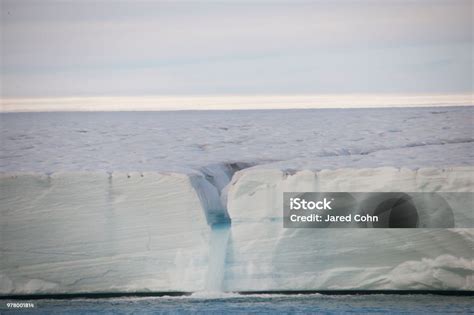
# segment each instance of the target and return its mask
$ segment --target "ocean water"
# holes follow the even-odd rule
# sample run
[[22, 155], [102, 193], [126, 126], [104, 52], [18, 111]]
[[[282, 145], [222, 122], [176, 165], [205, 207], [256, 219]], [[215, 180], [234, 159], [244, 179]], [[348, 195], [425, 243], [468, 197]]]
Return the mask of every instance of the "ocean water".
[[19, 314], [19, 309], [6, 308], [6, 303], [17, 302], [34, 303], [34, 308], [21, 309], [21, 313], [34, 314], [89, 314], [93, 313], [114, 314], [151, 314], [155, 313], [188, 314], [198, 313], [207, 314], [235, 313], [244, 314], [254, 313], [263, 314], [300, 313], [333, 314], [409, 314], [472, 314], [474, 310], [474, 305], [472, 297], [466, 296], [444, 296], [427, 294], [421, 295], [394, 295], [390, 294], [360, 295], [331, 295], [311, 294], [297, 295], [263, 294], [250, 295], [228, 294], [205, 295], [197, 294], [191, 296], [179, 297], [134, 297], [97, 299], [89, 298], [65, 299], [56, 300], [51, 299], [24, 301], [8, 301], [2, 300], [0, 304], [0, 314]]

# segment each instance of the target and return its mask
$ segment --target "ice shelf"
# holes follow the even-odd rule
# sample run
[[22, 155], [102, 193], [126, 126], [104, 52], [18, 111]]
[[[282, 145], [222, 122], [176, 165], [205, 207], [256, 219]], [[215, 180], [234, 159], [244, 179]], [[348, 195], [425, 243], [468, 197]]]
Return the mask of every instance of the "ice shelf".
[[[1, 217], [0, 294], [161, 291], [216, 291], [378, 289], [472, 290], [473, 232], [472, 226], [472, 203], [450, 201], [455, 219], [455, 227], [448, 229], [284, 229], [282, 221], [282, 193], [286, 191], [456, 191], [473, 192], [473, 170], [470, 166], [441, 169], [429, 168], [416, 170], [392, 168], [327, 170], [290, 172], [276, 169], [248, 168], [226, 165], [214, 165], [194, 174], [156, 173], [123, 173], [73, 172], [45, 174], [3, 174], [0, 181], [2, 206]], [[225, 178], [232, 181], [225, 186]]]
[[473, 107], [426, 108], [221, 111], [78, 113], [13, 113], [0, 115], [0, 295], [16, 294], [169, 291], [353, 290], [374, 289], [415, 290], [473, 290], [474, 200], [445, 197], [452, 211], [452, 218], [444, 223], [437, 211], [419, 214], [422, 229], [283, 229], [282, 214], [283, 192], [442, 192], [474, 192], [474, 166]]

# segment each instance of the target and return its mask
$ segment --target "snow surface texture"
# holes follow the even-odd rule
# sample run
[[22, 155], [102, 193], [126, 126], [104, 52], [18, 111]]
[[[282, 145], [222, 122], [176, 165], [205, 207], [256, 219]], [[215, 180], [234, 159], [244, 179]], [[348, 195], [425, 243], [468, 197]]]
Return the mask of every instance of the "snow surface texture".
[[406, 109], [197, 112], [1, 114], [0, 238], [0, 294], [30, 293], [164, 291], [218, 291], [360, 289], [473, 289], [473, 254], [472, 204], [451, 204], [456, 219], [452, 229], [283, 229], [281, 200], [283, 191], [379, 191], [474, 192], [472, 161], [474, 157], [473, 108]]
[[0, 115], [1, 147], [0, 172], [34, 171], [45, 173], [64, 171], [161, 171], [192, 172], [207, 165], [235, 162], [262, 164], [269, 168], [318, 169], [354, 168], [387, 166], [402, 167], [438, 167], [470, 165], [474, 159], [473, 107], [454, 108], [350, 109], [228, 111], [68, 113], [16, 113]]

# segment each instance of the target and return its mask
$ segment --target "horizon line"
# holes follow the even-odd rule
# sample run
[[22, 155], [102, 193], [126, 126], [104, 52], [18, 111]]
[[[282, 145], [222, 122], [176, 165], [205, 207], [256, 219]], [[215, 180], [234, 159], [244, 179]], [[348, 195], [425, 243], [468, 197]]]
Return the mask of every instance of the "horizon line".
[[185, 96], [175, 95], [127, 96], [86, 96], [19, 98], [0, 98], [0, 113], [21, 112], [74, 112], [123, 111], [168, 111], [191, 110], [210, 110], [297, 109], [340, 108], [372, 108], [423, 107], [474, 106], [473, 93], [456, 94], [360, 94], [333, 94], [263, 95], [189, 95]]

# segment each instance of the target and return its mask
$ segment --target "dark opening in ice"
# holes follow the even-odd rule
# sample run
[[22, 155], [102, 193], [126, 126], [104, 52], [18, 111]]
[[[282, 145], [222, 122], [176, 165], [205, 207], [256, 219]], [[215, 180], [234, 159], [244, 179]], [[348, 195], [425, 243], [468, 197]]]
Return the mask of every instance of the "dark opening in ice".
[[418, 226], [419, 218], [417, 210], [411, 199], [408, 195], [402, 195], [397, 197], [388, 199], [379, 204], [375, 210], [374, 214], [379, 216], [379, 218], [384, 218], [378, 222], [374, 222], [374, 227], [385, 228], [415, 228]]

